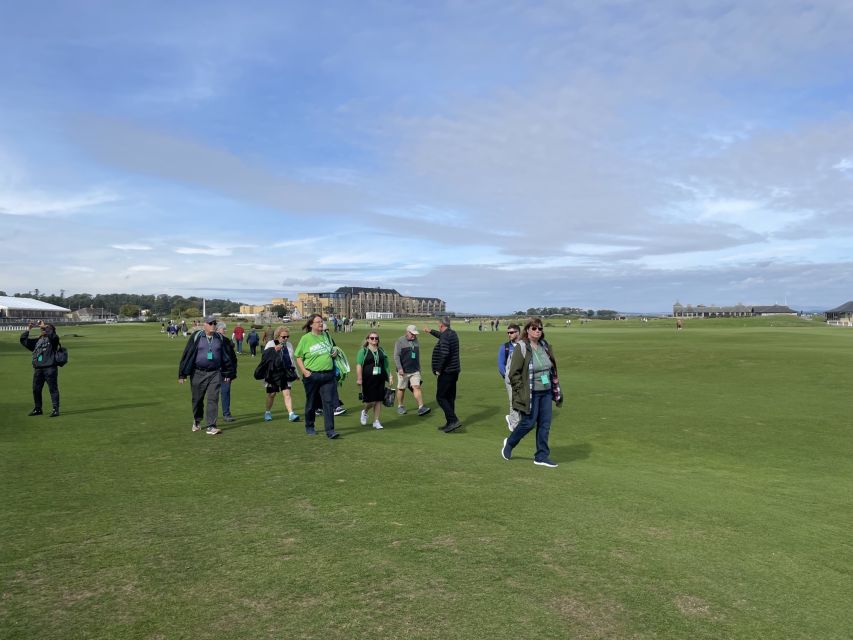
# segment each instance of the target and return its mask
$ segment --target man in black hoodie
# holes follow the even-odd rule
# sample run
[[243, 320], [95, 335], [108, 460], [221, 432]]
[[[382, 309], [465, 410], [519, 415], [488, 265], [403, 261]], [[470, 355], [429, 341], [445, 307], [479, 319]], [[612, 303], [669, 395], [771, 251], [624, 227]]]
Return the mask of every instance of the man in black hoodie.
[[58, 368], [55, 357], [60, 345], [54, 326], [39, 320], [38, 325], [41, 331], [39, 338], [30, 338], [29, 334], [31, 329], [37, 325], [32, 322], [28, 323], [28, 329], [21, 334], [20, 343], [32, 353], [32, 365], [34, 370], [32, 387], [34, 403], [34, 407], [28, 416], [42, 415], [42, 393], [45, 382], [47, 383], [53, 407], [50, 417], [58, 417], [60, 398], [58, 383]]
[[457, 383], [461, 369], [458, 334], [450, 328], [450, 318], [446, 316], [440, 319], [438, 332], [425, 327], [424, 331], [438, 338], [438, 343], [433, 351], [431, 364], [433, 372], [437, 377], [436, 394], [436, 400], [446, 416], [446, 424], [438, 428], [446, 433], [452, 432], [460, 428], [462, 424], [455, 412], [455, 406]]

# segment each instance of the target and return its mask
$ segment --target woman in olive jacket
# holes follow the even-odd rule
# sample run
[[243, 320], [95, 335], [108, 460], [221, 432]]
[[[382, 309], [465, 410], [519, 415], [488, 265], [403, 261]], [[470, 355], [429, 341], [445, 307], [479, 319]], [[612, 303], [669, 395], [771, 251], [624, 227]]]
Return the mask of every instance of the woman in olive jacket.
[[508, 369], [508, 376], [512, 391], [512, 407], [521, 413], [521, 420], [511, 434], [503, 442], [501, 454], [504, 459], [509, 460], [516, 445], [536, 426], [536, 453], [534, 457], [534, 464], [552, 468], [558, 467], [550, 458], [550, 450], [548, 442], [552, 416], [552, 402], [555, 397], [552, 380], [556, 377], [556, 363], [549, 344], [544, 340], [542, 321], [538, 318], [530, 318], [523, 328], [520, 340], [513, 351]]

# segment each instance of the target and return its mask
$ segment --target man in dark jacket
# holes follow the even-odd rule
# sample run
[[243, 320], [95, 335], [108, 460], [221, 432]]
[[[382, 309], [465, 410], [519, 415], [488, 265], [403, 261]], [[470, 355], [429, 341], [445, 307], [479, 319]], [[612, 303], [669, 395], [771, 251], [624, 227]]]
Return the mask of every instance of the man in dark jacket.
[[56, 353], [60, 346], [60, 342], [53, 325], [39, 321], [38, 326], [41, 332], [39, 338], [29, 338], [30, 330], [37, 325], [31, 321], [28, 325], [28, 329], [20, 335], [20, 343], [32, 353], [32, 365], [34, 370], [32, 386], [34, 407], [28, 416], [42, 415], [42, 393], [45, 382], [47, 383], [53, 407], [50, 417], [59, 417], [59, 411], [60, 397], [58, 385], [58, 368], [55, 358]]
[[212, 435], [220, 434], [221, 430], [216, 427], [220, 389], [223, 381], [228, 382], [236, 375], [237, 362], [230, 345], [226, 346], [223, 336], [216, 332], [216, 320], [214, 316], [207, 316], [204, 320], [203, 330], [196, 331], [190, 336], [182, 356], [179, 368], [179, 383], [183, 384], [186, 378], [190, 378], [192, 394], [193, 416], [192, 432], [199, 431], [201, 419], [205, 417], [207, 426], [206, 433]]
[[450, 318], [446, 316], [439, 321], [439, 330], [437, 331], [424, 327], [424, 331], [431, 334], [439, 340], [432, 353], [432, 371], [437, 376], [436, 401], [445, 413], [446, 424], [438, 428], [448, 434], [460, 428], [462, 424], [455, 412], [455, 406], [457, 383], [461, 369], [459, 353], [459, 341], [456, 332], [450, 328]]

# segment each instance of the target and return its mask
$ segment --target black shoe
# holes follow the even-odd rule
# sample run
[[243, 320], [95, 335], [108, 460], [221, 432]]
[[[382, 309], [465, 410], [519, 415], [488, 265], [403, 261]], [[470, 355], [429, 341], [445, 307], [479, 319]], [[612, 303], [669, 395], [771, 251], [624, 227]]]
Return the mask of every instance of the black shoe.
[[330, 439], [336, 439], [341, 436], [340, 435], [337, 431], [332, 431], [327, 433], [327, 437]]
[[437, 427], [437, 430], [442, 431], [444, 431], [448, 425], [446, 422], [445, 424]]
[[58, 417], [60, 414], [59, 409], [55, 407], [49, 415], [49, 417]]
[[226, 416], [223, 416], [223, 421], [228, 423], [236, 421], [235, 420], [235, 418], [234, 418], [230, 415]]
[[457, 420], [449, 424], [442, 430], [446, 433], [449, 433], [458, 430], [462, 425], [461, 421]]
[[34, 409], [26, 415], [31, 416], [33, 416], [42, 415], [43, 413], [41, 408], [34, 408]]

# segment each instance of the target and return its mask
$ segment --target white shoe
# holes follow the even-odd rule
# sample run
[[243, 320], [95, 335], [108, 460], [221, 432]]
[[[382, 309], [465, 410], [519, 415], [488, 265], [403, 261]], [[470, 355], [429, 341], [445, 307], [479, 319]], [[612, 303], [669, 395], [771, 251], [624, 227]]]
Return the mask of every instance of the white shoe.
[[368, 421], [368, 414], [366, 410], [362, 410], [360, 416], [360, 423], [361, 425], [366, 426]]
[[510, 432], [514, 431], [514, 427], [511, 423], [510, 415], [506, 415], [505, 418], [507, 425], [508, 428]]
[[372, 425], [374, 429], [383, 429], [383, 425], [377, 420], [375, 420]]

